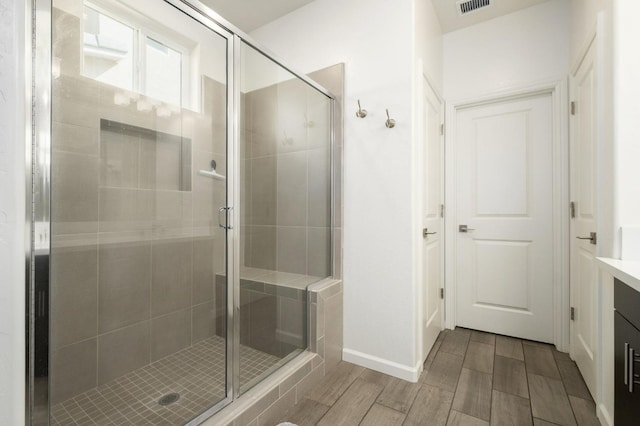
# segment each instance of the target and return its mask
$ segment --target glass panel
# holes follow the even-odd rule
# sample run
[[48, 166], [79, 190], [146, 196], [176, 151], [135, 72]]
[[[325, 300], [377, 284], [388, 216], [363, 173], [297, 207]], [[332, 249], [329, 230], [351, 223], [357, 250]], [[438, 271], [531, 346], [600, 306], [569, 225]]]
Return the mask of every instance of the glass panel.
[[135, 33], [134, 29], [105, 14], [85, 5], [84, 10], [84, 27], [82, 48], [83, 54], [83, 71], [84, 75], [95, 80], [133, 91], [134, 79], [134, 64], [133, 51]]
[[240, 181], [241, 200], [240, 331], [240, 391], [244, 392], [308, 346], [307, 325], [307, 286], [331, 274], [330, 165], [330, 99], [251, 47], [242, 44], [241, 89], [242, 119]]
[[[51, 337], [51, 424], [183, 424], [226, 397], [227, 328], [226, 231], [217, 225], [217, 208], [227, 205], [226, 177], [227, 171], [227, 40], [163, 1], [100, 2], [100, 9], [91, 9], [80, 0], [53, 0], [53, 58], [57, 67], [52, 84], [52, 172]], [[115, 73], [127, 61], [88, 55], [87, 34], [93, 35], [98, 47], [122, 48], [126, 58], [147, 58], [154, 68], [154, 82], [147, 82], [148, 95], [143, 94], [136, 82]], [[151, 88], [166, 81], [176, 81], [198, 99], [199, 113], [180, 101], [176, 91], [161, 92]], [[144, 30], [143, 25], [152, 27], [167, 43], [116, 43]], [[102, 73], [88, 73], [87, 62], [97, 62], [111, 61]], [[186, 56], [167, 47], [176, 44], [196, 47]], [[188, 82], [182, 80], [181, 70], [188, 56], [191, 77]], [[154, 50], [167, 55], [163, 63], [149, 51]]]
[[180, 105], [182, 86], [182, 54], [158, 41], [151, 38], [146, 38], [146, 61], [145, 66], [146, 72], [145, 77], [146, 91], [146, 95], [174, 105]]

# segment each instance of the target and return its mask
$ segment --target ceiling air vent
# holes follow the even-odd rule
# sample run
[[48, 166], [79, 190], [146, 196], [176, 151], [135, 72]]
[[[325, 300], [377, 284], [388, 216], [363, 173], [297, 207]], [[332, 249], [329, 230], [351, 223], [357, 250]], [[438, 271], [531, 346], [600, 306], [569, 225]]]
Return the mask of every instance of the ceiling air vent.
[[458, 14], [463, 15], [475, 11], [481, 8], [489, 6], [492, 0], [463, 0], [455, 3], [458, 9]]

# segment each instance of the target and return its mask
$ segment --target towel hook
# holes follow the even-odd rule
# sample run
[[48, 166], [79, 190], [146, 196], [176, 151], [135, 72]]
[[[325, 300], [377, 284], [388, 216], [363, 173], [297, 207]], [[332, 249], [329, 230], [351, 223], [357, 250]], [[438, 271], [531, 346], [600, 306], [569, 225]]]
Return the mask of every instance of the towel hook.
[[360, 100], [357, 101], [358, 105], [358, 111], [356, 112], [356, 116], [359, 118], [365, 118], [367, 115], [367, 110], [361, 108]]
[[385, 123], [385, 125], [387, 128], [391, 128], [395, 127], [396, 123], [396, 120], [390, 118], [388, 109], [386, 109], [387, 119]]

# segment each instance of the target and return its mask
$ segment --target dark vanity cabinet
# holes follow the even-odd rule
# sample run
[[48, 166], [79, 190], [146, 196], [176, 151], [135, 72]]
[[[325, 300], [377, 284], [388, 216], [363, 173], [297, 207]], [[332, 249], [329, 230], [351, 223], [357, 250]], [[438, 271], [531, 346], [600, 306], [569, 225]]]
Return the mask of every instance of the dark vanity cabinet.
[[615, 333], [615, 421], [616, 426], [636, 425], [640, 424], [640, 293], [625, 284], [616, 278], [614, 284], [614, 297], [615, 317], [614, 321]]

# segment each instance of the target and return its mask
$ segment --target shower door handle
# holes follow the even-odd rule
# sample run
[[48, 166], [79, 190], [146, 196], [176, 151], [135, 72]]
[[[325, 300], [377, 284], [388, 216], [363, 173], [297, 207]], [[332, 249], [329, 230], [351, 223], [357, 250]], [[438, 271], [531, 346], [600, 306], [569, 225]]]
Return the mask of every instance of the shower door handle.
[[[220, 207], [218, 210], [218, 223], [219, 227], [228, 230], [233, 229], [231, 228], [233, 227], [228, 225], [229, 221], [229, 216], [228, 212], [232, 209], [232, 207], [224, 206], [225, 207]], [[224, 225], [221, 221], [221, 214], [224, 210], [225, 214], [225, 222]]]

